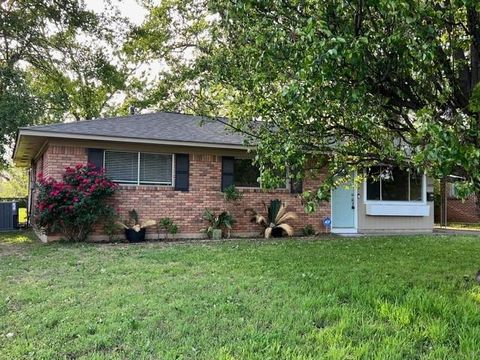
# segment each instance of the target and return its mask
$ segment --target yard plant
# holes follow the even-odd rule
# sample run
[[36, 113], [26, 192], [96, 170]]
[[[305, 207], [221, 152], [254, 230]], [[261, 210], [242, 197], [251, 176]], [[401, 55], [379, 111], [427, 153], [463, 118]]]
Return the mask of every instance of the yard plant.
[[263, 203], [266, 215], [266, 217], [255, 210], [250, 208], [245, 210], [245, 213], [251, 215], [251, 222], [261, 226], [265, 229], [262, 232], [265, 238], [270, 238], [271, 236], [280, 237], [285, 232], [288, 236], [292, 236], [294, 233], [293, 227], [286, 222], [296, 219], [297, 215], [293, 212], [287, 211], [287, 205], [279, 200], [277, 199], [271, 201], [268, 207], [265, 202]]
[[229, 185], [223, 190], [224, 194], [224, 199], [228, 202], [234, 203], [237, 202], [243, 198], [243, 193], [238, 190], [235, 186], [236, 185]]
[[216, 238], [215, 233], [219, 233], [220, 238], [222, 236], [224, 231], [228, 231], [228, 236], [230, 235], [230, 231], [236, 221], [233, 216], [228, 211], [223, 211], [217, 215], [216, 213], [207, 208], [203, 212], [202, 219], [208, 224], [202, 231], [206, 233], [209, 238]]
[[122, 222], [117, 220], [117, 225], [121, 227], [125, 230], [125, 235], [128, 241], [133, 242], [137, 242], [145, 240], [146, 229], [156, 225], [156, 221], [150, 220], [140, 221], [138, 212], [134, 208], [128, 212], [129, 216], [127, 221]]
[[96, 223], [103, 217], [107, 217], [113, 212], [113, 208], [107, 201], [115, 192], [117, 185], [108, 179], [103, 169], [98, 169], [93, 165], [78, 164], [74, 167], [66, 167], [62, 181], [58, 181], [50, 177], [46, 179], [42, 174], [38, 174], [38, 194], [35, 221], [36, 225], [48, 232], [59, 232], [69, 241], [84, 241], [93, 230]]
[[132, 230], [136, 232], [140, 232], [143, 229], [157, 225], [155, 224], [157, 223], [153, 220], [140, 221], [140, 218], [137, 211], [134, 209], [128, 211], [129, 216], [127, 221], [123, 222], [119, 221], [117, 222], [118, 226], [119, 226], [127, 230]]
[[157, 225], [165, 234], [165, 239], [167, 239], [168, 235], [174, 235], [178, 233], [178, 225], [176, 225], [172, 219], [168, 217], [166, 217], [160, 219]]
[[479, 267], [480, 241], [474, 236], [401, 236], [343, 239], [268, 241], [238, 241], [184, 244], [147, 243], [135, 246], [120, 244], [61, 243], [44, 245], [33, 241], [28, 233], [0, 233], [0, 359], [215, 359], [480, 359], [480, 287], [473, 278]]

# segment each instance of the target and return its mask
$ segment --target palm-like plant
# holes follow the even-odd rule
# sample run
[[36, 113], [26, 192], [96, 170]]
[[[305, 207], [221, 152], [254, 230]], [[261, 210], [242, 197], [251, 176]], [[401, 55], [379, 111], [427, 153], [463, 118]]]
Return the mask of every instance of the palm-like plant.
[[139, 217], [139, 216], [136, 210], [133, 209], [128, 212], [129, 214], [129, 220], [124, 223], [124, 222], [117, 221], [118, 225], [125, 229], [131, 229], [137, 232], [140, 232], [140, 230], [149, 227], [156, 225], [156, 222], [153, 220], [147, 220], [143, 222], [140, 222]]
[[297, 219], [297, 215], [293, 212], [287, 210], [287, 204], [277, 199], [271, 201], [268, 207], [264, 201], [263, 203], [267, 216], [264, 216], [255, 210], [251, 208], [245, 210], [245, 213], [251, 215], [251, 222], [255, 223], [264, 227], [263, 235], [266, 239], [273, 235], [281, 235], [284, 230], [288, 236], [292, 236], [294, 233], [293, 227], [287, 223], [290, 220]]
[[213, 231], [218, 229], [223, 231], [227, 230], [229, 237], [230, 231], [235, 222], [236, 222], [232, 215], [229, 212], [225, 211], [222, 212], [218, 215], [206, 208], [201, 218], [208, 223], [208, 226], [202, 231], [206, 232], [209, 237], [212, 237]]

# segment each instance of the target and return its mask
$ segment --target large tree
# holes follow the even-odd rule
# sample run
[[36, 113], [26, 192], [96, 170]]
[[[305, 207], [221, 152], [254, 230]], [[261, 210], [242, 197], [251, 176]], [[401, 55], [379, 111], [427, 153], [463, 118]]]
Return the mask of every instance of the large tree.
[[51, 50], [60, 48], [56, 37], [65, 34], [71, 34], [79, 30], [89, 31], [96, 26], [96, 17], [91, 13], [86, 11], [75, 1], [64, 0], [60, 1], [0, 1], [0, 8], [0, 137], [1, 141], [0, 150], [0, 160], [5, 150], [5, 146], [10, 143], [18, 127], [33, 123], [38, 120], [44, 111], [45, 105], [40, 97], [32, 92], [30, 85], [32, 79], [29, 73], [31, 67], [48, 72], [54, 67], [51, 61]]
[[3, 153], [11, 145], [18, 127], [48, 122], [58, 122], [69, 118], [77, 120], [94, 118], [104, 113], [112, 113], [118, 110], [111, 107], [111, 100], [126, 88], [129, 76], [134, 72], [135, 67], [120, 51], [125, 38], [122, 34], [127, 33], [130, 25], [118, 15], [116, 7], [108, 7], [104, 13], [100, 15], [88, 10], [83, 1], [71, 0], [13, 0], [0, 2], [0, 165], [4, 160]]
[[[258, 161], [267, 170], [272, 163], [281, 168], [284, 164], [297, 169], [308, 166], [310, 157], [320, 160], [319, 165], [328, 159], [329, 169], [332, 176], [380, 163], [426, 169], [430, 175], [440, 178], [452, 174], [464, 176], [464, 190], [480, 194], [480, 6], [477, 0], [354, 0], [285, 1], [176, 0], [152, 9], [149, 20], [138, 34], [138, 42], [158, 56], [178, 52], [181, 47], [192, 48], [193, 60], [181, 62], [181, 67], [170, 66], [172, 76], [187, 75], [189, 86], [183, 77], [181, 83], [191, 96], [179, 98], [192, 100], [197, 109], [208, 114], [222, 113], [230, 118], [234, 126], [250, 134], [258, 143]], [[158, 87], [163, 98], [176, 98], [171, 92], [176, 87]], [[319, 191], [316, 198], [323, 198], [327, 192]], [[267, 183], [272, 174], [264, 171]], [[163, 24], [162, 28], [151, 27], [154, 23]], [[151, 39], [147, 46], [140, 40]]]

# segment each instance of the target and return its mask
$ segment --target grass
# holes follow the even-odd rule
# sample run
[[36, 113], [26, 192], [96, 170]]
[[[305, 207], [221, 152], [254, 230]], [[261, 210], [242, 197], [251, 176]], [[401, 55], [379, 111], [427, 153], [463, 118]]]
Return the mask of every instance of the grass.
[[229, 242], [210, 244], [185, 244], [165, 245], [153, 243], [139, 245], [41, 244], [31, 240], [31, 234], [0, 234], [0, 359], [52, 359], [56, 358], [105, 359], [370, 359], [480, 359], [480, 287], [474, 281], [475, 272], [480, 268], [480, 238], [469, 236], [400, 236], [345, 239], [336, 238], [323, 241]]

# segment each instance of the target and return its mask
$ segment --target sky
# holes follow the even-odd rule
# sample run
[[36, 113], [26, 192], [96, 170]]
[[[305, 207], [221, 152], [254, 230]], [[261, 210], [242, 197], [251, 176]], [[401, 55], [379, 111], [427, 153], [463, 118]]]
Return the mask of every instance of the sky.
[[[147, 12], [136, 0], [111, 0], [112, 4], [117, 6], [121, 12], [123, 16], [127, 17], [130, 21], [136, 25], [140, 25], [145, 17]], [[105, 6], [105, 0], [85, 0], [87, 8], [92, 10], [98, 13], [102, 12]]]

